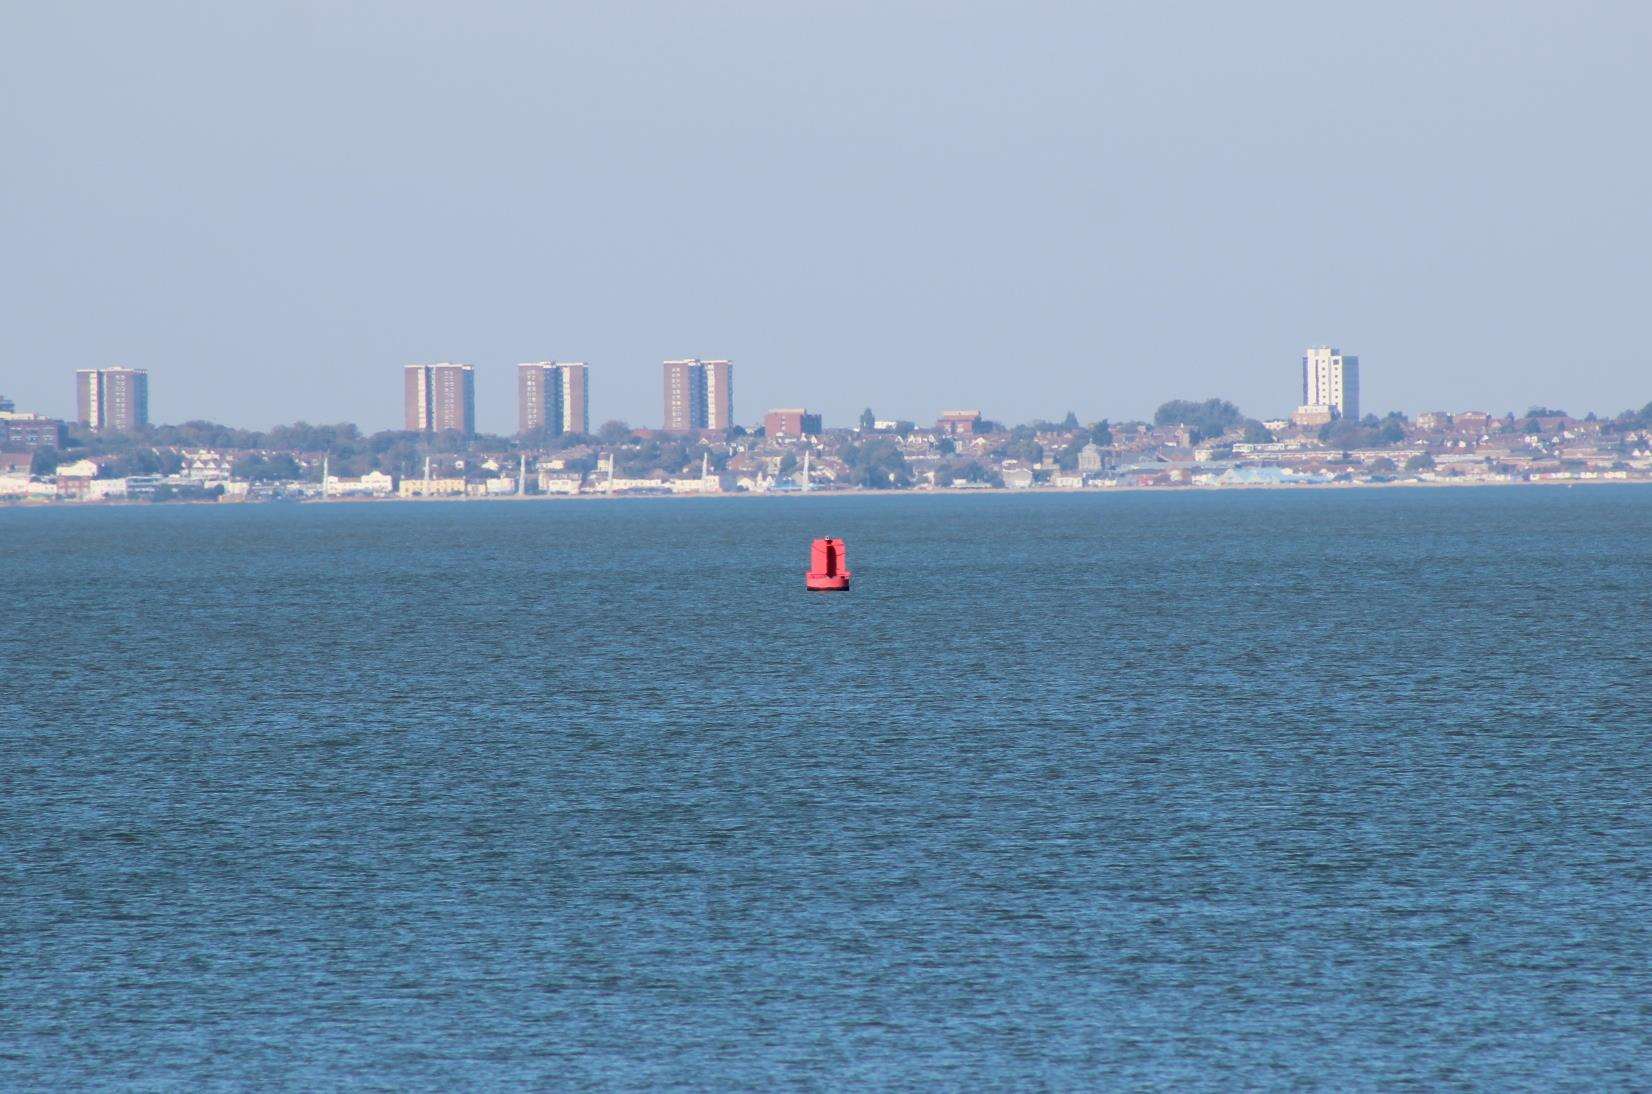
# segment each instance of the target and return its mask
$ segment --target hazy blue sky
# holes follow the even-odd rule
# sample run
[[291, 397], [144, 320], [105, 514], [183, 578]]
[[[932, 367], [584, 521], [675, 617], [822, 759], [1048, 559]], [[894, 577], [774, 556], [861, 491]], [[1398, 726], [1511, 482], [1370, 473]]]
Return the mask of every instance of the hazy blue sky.
[[1260, 417], [1295, 405], [1301, 347], [1326, 340], [1362, 357], [1365, 409], [1512, 409], [1538, 402], [1613, 413], [1652, 400], [1652, 356], [1645, 333], [1652, 274], [1652, 4], [1555, 1], [1470, 4], [956, 4], [40, 3], [0, 1], [0, 389], [26, 408], [72, 415], [73, 369], [117, 362], [150, 369], [154, 419], [208, 418], [257, 427], [302, 418], [399, 426], [402, 364], [453, 359], [477, 365], [480, 426], [513, 430], [516, 361], [583, 358], [592, 364], [592, 417], [658, 425], [660, 359], [691, 354], [734, 358], [738, 417], [803, 403], [841, 424], [869, 402], [881, 414], [931, 419], [942, 406], [980, 406], [991, 418], [1143, 416], [1168, 397], [1227, 396]]

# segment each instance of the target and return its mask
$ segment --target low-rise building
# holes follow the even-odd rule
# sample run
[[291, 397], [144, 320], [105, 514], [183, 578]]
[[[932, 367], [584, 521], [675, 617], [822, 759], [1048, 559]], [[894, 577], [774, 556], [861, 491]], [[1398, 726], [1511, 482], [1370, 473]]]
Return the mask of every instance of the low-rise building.
[[371, 471], [358, 478], [351, 478], [329, 475], [323, 485], [323, 495], [331, 497], [354, 496], [388, 497], [397, 491], [394, 477], [382, 471]]
[[126, 479], [127, 488], [126, 492], [128, 497], [152, 499], [165, 483], [163, 476], [157, 474], [130, 475]]
[[209, 483], [228, 482], [232, 477], [232, 462], [222, 454], [209, 449], [183, 450], [178, 454], [183, 462], [179, 473], [186, 479], [194, 482]]
[[980, 433], [983, 420], [981, 410], [943, 410], [936, 426], [937, 433], [948, 436], [966, 436]]
[[621, 493], [649, 493], [668, 492], [670, 488], [669, 482], [663, 478], [639, 478], [615, 477], [611, 479], [599, 478], [595, 485], [596, 492], [616, 494]]
[[56, 472], [59, 478], [95, 478], [100, 470], [100, 464], [90, 459], [83, 458], [77, 460], [60, 463]]
[[720, 475], [705, 475], [671, 480], [669, 485], [672, 492], [678, 494], [708, 494], [724, 492], [725, 486]]
[[13, 411], [0, 411], [0, 450], [31, 450], [48, 447], [61, 449], [66, 446], [67, 430], [64, 422], [34, 414], [20, 414]]
[[405, 498], [420, 497], [462, 497], [465, 493], [465, 480], [461, 478], [408, 478], [401, 482], [398, 489], [398, 495]]
[[541, 494], [576, 494], [580, 492], [584, 477], [581, 472], [565, 470], [553, 467], [541, 466], [538, 471], [538, 489]]
[[783, 408], [769, 411], [765, 416], [764, 427], [766, 437], [773, 439], [787, 438], [795, 439], [805, 436], [818, 436], [822, 431], [822, 420], [820, 414], [810, 412], [803, 408]]

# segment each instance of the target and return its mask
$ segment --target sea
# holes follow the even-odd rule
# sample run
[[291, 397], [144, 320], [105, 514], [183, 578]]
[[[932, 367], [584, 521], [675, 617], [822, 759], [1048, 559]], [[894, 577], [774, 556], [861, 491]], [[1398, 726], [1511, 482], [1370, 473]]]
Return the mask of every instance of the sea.
[[[1645, 1089], [1652, 1085], [1652, 487], [1554, 487], [12, 508], [0, 516], [0, 1083], [19, 1090], [248, 1088]], [[854, 584], [847, 594], [803, 590], [811, 538], [844, 537]]]

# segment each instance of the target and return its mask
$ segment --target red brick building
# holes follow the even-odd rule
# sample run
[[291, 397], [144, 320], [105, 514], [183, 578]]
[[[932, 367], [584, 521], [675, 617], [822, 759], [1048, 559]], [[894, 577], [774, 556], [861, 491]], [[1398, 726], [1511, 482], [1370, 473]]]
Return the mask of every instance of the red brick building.
[[822, 430], [821, 414], [811, 413], [803, 408], [784, 408], [769, 411], [765, 416], [764, 423], [765, 433], [768, 438], [796, 438], [807, 435], [818, 435]]
[[0, 450], [30, 450], [47, 447], [64, 448], [66, 440], [66, 427], [62, 421], [37, 416], [0, 416]]

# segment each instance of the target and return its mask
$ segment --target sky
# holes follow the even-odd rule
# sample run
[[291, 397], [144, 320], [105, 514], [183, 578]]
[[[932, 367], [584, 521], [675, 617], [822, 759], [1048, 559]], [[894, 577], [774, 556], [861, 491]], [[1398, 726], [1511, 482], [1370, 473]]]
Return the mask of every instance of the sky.
[[1652, 283], [1652, 5], [1517, 0], [1495, 3], [717, 3], [157, 3], [0, 3], [0, 391], [24, 408], [72, 418], [74, 369], [119, 364], [149, 369], [154, 421], [205, 419], [258, 428], [298, 419], [400, 428], [403, 364], [457, 360], [476, 366], [479, 428], [514, 431], [516, 362], [553, 359], [590, 362], [592, 420], [660, 424], [660, 361], [690, 355], [734, 360], [736, 418], [754, 423], [768, 407], [805, 405], [846, 426], [868, 404], [881, 416], [932, 420], [942, 408], [978, 407], [994, 420], [1139, 418], [1170, 398], [1226, 397], [1257, 418], [1286, 413], [1299, 401], [1302, 348], [1326, 342], [1361, 357], [1363, 410], [1523, 410], [1531, 404], [1613, 413], [1652, 401], [1652, 353], [1644, 332]]

